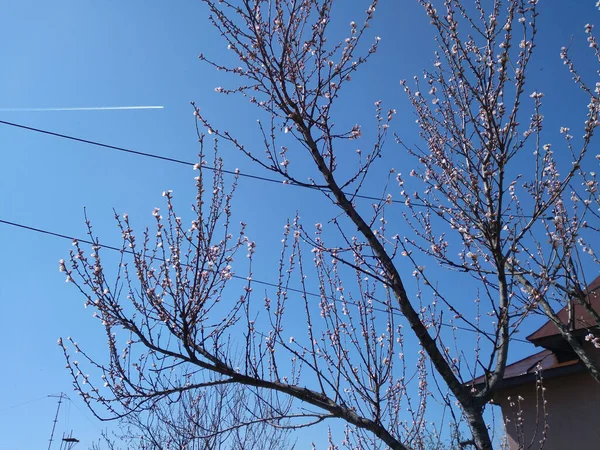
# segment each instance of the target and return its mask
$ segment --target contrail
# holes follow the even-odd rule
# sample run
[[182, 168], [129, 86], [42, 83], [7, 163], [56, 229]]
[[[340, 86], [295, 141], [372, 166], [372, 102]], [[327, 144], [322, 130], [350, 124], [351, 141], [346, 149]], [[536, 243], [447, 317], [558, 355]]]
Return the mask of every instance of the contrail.
[[0, 112], [40, 112], [63, 111], [95, 111], [118, 110], [134, 110], [157, 109], [164, 109], [164, 106], [108, 106], [106, 107], [57, 107], [35, 108], [0, 108]]

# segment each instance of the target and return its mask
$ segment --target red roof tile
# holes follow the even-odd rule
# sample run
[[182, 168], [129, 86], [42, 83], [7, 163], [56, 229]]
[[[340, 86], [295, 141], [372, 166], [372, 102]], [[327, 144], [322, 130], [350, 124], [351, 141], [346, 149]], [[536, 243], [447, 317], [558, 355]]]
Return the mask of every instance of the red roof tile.
[[[550, 371], [564, 367], [575, 366], [579, 364], [579, 359], [574, 359], [562, 362], [558, 361], [555, 354], [550, 350], [547, 349], [540, 352], [520, 360], [506, 367], [503, 380], [506, 385], [506, 381], [512, 380], [516, 381], [517, 378], [534, 374], [539, 364], [545, 376], [551, 375]], [[482, 384], [485, 379], [483, 375], [473, 380], [474, 385]]]
[[[574, 301], [574, 308], [575, 330], [584, 329], [597, 326], [595, 321], [585, 309], [583, 306]], [[585, 292], [592, 308], [597, 311], [600, 311], [600, 275], [586, 288]], [[550, 320], [536, 331], [526, 338], [533, 343], [537, 340], [560, 334], [554, 324]], [[559, 319], [566, 324], [569, 319], [566, 305], [558, 314]]]
[[[535, 381], [535, 373], [539, 365], [542, 369], [544, 378], [563, 375], [584, 370], [583, 366], [574, 354], [562, 352], [561, 358], [556, 356], [561, 352], [559, 347], [547, 349], [506, 366], [501, 388], [509, 387]], [[553, 322], [549, 321], [531, 335], [526, 338], [536, 345], [546, 345], [552, 342], [552, 337], [558, 338], [559, 333]], [[579, 330], [597, 326], [596, 322], [580, 304], [575, 304], [575, 329]], [[586, 288], [585, 292], [593, 309], [600, 312], [600, 275]], [[559, 319], [564, 323], [568, 323], [568, 310], [566, 306], [558, 314]], [[471, 381], [475, 386], [481, 385], [486, 381], [483, 375]]]

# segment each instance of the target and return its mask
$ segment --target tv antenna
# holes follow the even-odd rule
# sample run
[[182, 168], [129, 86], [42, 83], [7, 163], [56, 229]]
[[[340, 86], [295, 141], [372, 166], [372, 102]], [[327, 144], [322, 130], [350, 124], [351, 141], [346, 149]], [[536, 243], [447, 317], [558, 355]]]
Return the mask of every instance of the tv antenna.
[[[52, 444], [61, 406], [63, 399], [70, 400], [67, 395], [61, 392], [60, 395], [48, 395], [48, 397], [53, 397], [58, 398], [58, 403], [57, 408], [54, 419], [50, 438], [48, 448], [48, 450], [51, 450]], [[74, 438], [71, 431], [68, 435], [65, 431], [62, 437], [60, 446], [60, 450], [71, 450], [79, 441], [78, 439]]]

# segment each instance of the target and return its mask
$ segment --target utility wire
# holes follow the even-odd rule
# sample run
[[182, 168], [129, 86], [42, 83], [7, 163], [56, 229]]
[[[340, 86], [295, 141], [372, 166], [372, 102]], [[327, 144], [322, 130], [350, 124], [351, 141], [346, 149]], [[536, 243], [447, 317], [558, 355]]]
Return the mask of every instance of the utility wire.
[[70, 403], [71, 404], [83, 415], [88, 422], [89, 422], [97, 429], [101, 432], [104, 430], [100, 428], [95, 421], [94, 421], [86, 414], [84, 410], [77, 405], [77, 403], [72, 400], [69, 396], [65, 395], [65, 397]]
[[[183, 160], [121, 147], [51, 131], [28, 126], [11, 122], [0, 120], [0, 124], [73, 141], [122, 152], [178, 164], [189, 166], [195, 165], [195, 163]], [[307, 188], [315, 190], [320, 188], [290, 182], [284, 183], [280, 180], [261, 176], [223, 169], [218, 169], [208, 165], [203, 165], [202, 167], [215, 172], [218, 170], [224, 173], [267, 182]], [[92, 245], [99, 245], [89, 240], [75, 238], [70, 236], [12, 222], [0, 219], [0, 223], [48, 235], [71, 240], [75, 240]], [[357, 198], [375, 201], [381, 201], [381, 198], [359, 194], [354, 194], [344, 193], [347, 195], [352, 195]], [[289, 291], [321, 298], [320, 294], [312, 293], [293, 288], [286, 288]], [[465, 331], [476, 332], [476, 330], [451, 324], [441, 323], [442, 326], [451, 327]], [[276, 288], [280, 287], [277, 284], [269, 282], [253, 279], [254, 283]], [[100, 247], [116, 251], [121, 251], [121, 248], [108, 245], [100, 245]], [[241, 276], [233, 275], [233, 278], [245, 280], [247, 278]], [[392, 199], [392, 203], [401, 204], [406, 202]], [[514, 338], [513, 340], [526, 343], [530, 341]], [[374, 307], [373, 309], [383, 312], [386, 311]], [[391, 310], [399, 311], [396, 307]], [[417, 204], [412, 203], [417, 206], [426, 206]], [[398, 311], [396, 315], [401, 315]]]
[[[193, 162], [135, 150], [81, 138], [70, 135], [55, 132], [6, 121], [0, 119], [0, 124], [56, 137], [86, 144], [131, 154], [179, 164], [189, 166], [195, 166]], [[202, 168], [214, 171], [218, 170], [224, 173], [267, 182], [299, 187], [308, 188], [314, 190], [324, 189], [307, 185], [290, 182], [283, 183], [283, 180], [271, 178], [224, 169], [220, 169], [207, 165], [203, 165]], [[345, 193], [347, 195], [367, 200], [376, 201], [381, 201], [381, 198], [359, 194]], [[404, 204], [404, 202], [399, 200], [392, 200], [393, 203]]]
[[[104, 244], [100, 244], [86, 239], [82, 239], [75, 237], [38, 228], [0, 219], [0, 223], [38, 233], [65, 239], [72, 241], [76, 241], [106, 249], [120, 252], [124, 249], [118, 247]], [[273, 283], [252, 279], [252, 282], [272, 287], [278, 287], [278, 285]], [[247, 277], [243, 277], [238, 275], [231, 275], [234, 278], [247, 281]], [[288, 290], [299, 293], [304, 293], [300, 289], [289, 288]], [[320, 294], [306, 293], [308, 295], [320, 297]], [[132, 254], [131, 250], [125, 252]]]
[[[124, 250], [118, 247], [104, 244], [100, 244], [86, 239], [82, 239], [60, 233], [58, 233], [43, 229], [1, 219], [0, 223], [10, 226], [42, 234], [72, 241], [76, 241], [106, 249], [120, 252]], [[290, 287], [286, 287], [286, 291], [298, 293], [314, 297], [321, 298], [320, 294], [313, 293]], [[278, 284], [270, 282], [259, 280], [252, 278], [250, 282], [262, 285], [277, 288], [281, 288]], [[442, 322], [441, 325], [445, 327], [449, 327], [464, 331], [476, 333], [477, 331], [472, 329]], [[398, 308], [391, 306], [392, 314], [398, 317], [403, 317]], [[232, 275], [233, 278], [239, 279], [244, 281], [248, 281], [247, 277], [236, 275]], [[524, 343], [529, 343], [529, 341], [513, 337], [512, 340]], [[386, 313], [386, 310], [372, 306], [373, 310]], [[346, 303], [356, 305], [356, 303], [347, 300]], [[335, 300], [334, 298], [328, 297], [329, 300]], [[133, 252], [125, 250], [128, 254]]]
[[[121, 147], [81, 138], [55, 132], [32, 127], [20, 124], [0, 120], [0, 124], [6, 125], [22, 129], [82, 143], [127, 153], [179, 164], [194, 167], [195, 163], [175, 158], [168, 157]], [[281, 184], [283, 184], [282, 181], [255, 175], [239, 173], [231, 170], [219, 169], [221, 172], [242, 177]], [[201, 167], [214, 171], [218, 170], [215, 167], [204, 165]]]
[[20, 407], [31, 403], [39, 401], [48, 397], [47, 395], [40, 397], [30, 400], [26, 401], [13, 405], [0, 409], [0, 412], [2, 412]]
[[[108, 144], [51, 131], [28, 126], [11, 122], [0, 120], [0, 124], [17, 128], [73, 141], [135, 155], [188, 166], [194, 166], [195, 163], [175, 158], [135, 150]], [[224, 169], [218, 169], [209, 165], [203, 165], [202, 168], [210, 170], [214, 172], [219, 171], [224, 173], [241, 177], [251, 179], [282, 185], [299, 187], [314, 190], [329, 190], [325, 188], [315, 187], [305, 184], [301, 184], [287, 180], [284, 184], [284, 180], [266, 177], [262, 176]], [[373, 201], [382, 201], [382, 198], [355, 193], [342, 192], [349, 197]], [[412, 206], [431, 208], [436, 209], [435, 206], [412, 201]], [[391, 203], [406, 205], [405, 201], [391, 199]], [[522, 218], [532, 218], [532, 215], [523, 215]], [[543, 221], [550, 217], [542, 217]]]

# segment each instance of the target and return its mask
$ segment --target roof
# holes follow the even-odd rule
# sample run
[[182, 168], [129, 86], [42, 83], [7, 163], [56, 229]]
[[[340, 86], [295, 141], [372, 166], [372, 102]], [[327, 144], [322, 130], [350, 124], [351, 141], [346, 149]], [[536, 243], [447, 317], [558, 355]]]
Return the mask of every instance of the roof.
[[[571, 359], [563, 362], [559, 361], [553, 351], [546, 349], [545, 350], [520, 360], [506, 367], [503, 379], [500, 385], [500, 389], [516, 386], [534, 381], [536, 377], [536, 373], [538, 366], [543, 370], [543, 375], [545, 379], [551, 378], [571, 373], [583, 371], [584, 367], [578, 359]], [[482, 385], [485, 379], [483, 375], [473, 380], [473, 385]]]
[[[535, 381], [538, 365], [543, 371], [544, 379], [582, 371], [586, 369], [565, 341], [554, 324], [549, 319], [542, 327], [526, 338], [535, 345], [546, 347], [542, 351], [506, 366], [503, 378], [500, 385], [500, 389], [521, 385]], [[575, 331], [580, 330], [584, 332], [589, 328], [599, 326], [581, 304], [574, 302]], [[595, 310], [600, 312], [600, 275], [584, 291], [591, 306]], [[558, 314], [558, 318], [565, 324], [569, 322], [569, 313], [566, 305]], [[480, 386], [486, 381], [483, 375], [469, 382]]]
[[[582, 305], [577, 302], [573, 302], [574, 306], [574, 311], [575, 327], [574, 331], [579, 330], [587, 329], [598, 325]], [[555, 325], [550, 320], [536, 331], [526, 338], [535, 344], [544, 346], [543, 343], [546, 339], [559, 334], [559, 332]], [[600, 275], [584, 291], [591, 306], [595, 311], [600, 311]], [[567, 305], [556, 314], [563, 324], [567, 324], [569, 320], [569, 314]]]

